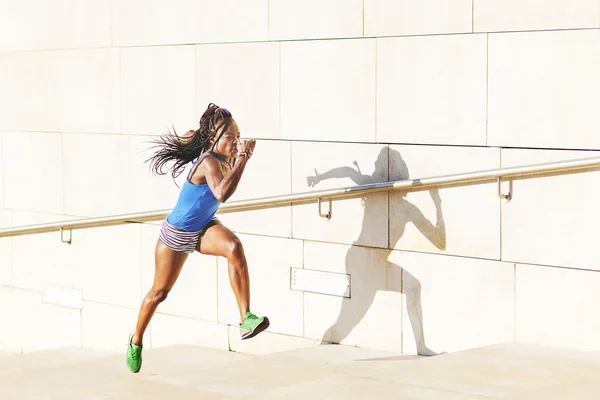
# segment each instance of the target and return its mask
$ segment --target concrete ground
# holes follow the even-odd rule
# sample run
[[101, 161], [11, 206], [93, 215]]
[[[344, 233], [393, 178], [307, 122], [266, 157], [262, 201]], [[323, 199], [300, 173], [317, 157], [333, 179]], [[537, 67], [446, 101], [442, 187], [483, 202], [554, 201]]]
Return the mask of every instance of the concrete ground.
[[600, 399], [600, 354], [580, 352], [529, 345], [501, 344], [433, 357], [420, 357], [332, 345], [319, 346], [261, 356], [256, 356], [183, 345], [144, 350], [144, 369], [138, 374], [132, 374], [125, 367], [124, 354], [113, 354], [77, 348], [58, 349], [26, 354], [0, 353], [0, 399], [59, 399], [63, 400], [102, 399], [306, 399], [471, 399], [525, 399], [529, 400], [582, 399]]

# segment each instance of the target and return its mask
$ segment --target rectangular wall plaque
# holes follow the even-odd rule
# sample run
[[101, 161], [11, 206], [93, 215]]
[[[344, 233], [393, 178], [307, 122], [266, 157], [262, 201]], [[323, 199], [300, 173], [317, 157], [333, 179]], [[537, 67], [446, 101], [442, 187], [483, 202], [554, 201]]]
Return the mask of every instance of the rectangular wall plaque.
[[322, 271], [310, 270], [299, 268], [291, 268], [291, 289], [296, 290], [330, 295], [349, 298], [351, 294], [351, 278], [349, 274], [334, 273]]

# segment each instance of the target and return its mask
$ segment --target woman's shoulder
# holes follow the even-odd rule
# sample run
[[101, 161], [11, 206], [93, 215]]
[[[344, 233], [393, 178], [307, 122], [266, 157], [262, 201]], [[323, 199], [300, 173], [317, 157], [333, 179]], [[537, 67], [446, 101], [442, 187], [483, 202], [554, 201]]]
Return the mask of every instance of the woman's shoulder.
[[197, 158], [193, 163], [191, 176], [197, 179], [205, 176], [208, 171], [220, 168], [220, 160], [208, 151]]
[[220, 164], [220, 162], [218, 158], [213, 154], [209, 152], [206, 152], [201, 155], [196, 162], [197, 163], [201, 166], [202, 164], [206, 164], [210, 166], [215, 166]]
[[221, 156], [212, 152], [208, 152], [200, 156], [202, 157], [198, 159], [199, 163], [202, 159], [203, 162], [208, 164], [209, 168], [223, 168], [230, 169], [231, 167], [228, 160], [226, 160]]

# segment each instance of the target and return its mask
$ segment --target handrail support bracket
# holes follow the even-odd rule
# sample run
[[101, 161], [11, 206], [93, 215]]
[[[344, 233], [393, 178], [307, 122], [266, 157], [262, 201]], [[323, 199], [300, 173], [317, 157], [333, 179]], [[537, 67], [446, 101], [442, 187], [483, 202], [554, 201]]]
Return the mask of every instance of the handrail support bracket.
[[508, 194], [503, 194], [501, 184], [502, 186], [502, 178], [498, 176], [497, 180], [498, 192], [498, 197], [505, 200], [509, 201], [512, 199], [513, 195], [513, 180], [509, 178], [509, 189]]
[[323, 215], [321, 205], [322, 199], [320, 198], [319, 197], [318, 202], [319, 216], [328, 220], [330, 220], [332, 215], [332, 200], [330, 199], [328, 199], [329, 207], [328, 213], [324, 214]]
[[64, 236], [64, 232], [65, 230], [62, 226], [60, 229], [61, 238], [61, 242], [63, 243], [70, 244], [68, 245], [72, 244], [72, 229], [65, 229], [69, 231], [69, 236], [67, 240], [65, 240]]

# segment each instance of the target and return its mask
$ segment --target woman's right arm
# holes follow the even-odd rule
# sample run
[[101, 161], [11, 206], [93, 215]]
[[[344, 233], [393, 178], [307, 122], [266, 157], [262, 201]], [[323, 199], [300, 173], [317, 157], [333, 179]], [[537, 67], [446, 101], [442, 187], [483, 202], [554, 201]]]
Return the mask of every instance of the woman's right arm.
[[224, 176], [221, 167], [221, 163], [214, 157], [206, 157], [203, 162], [205, 171], [206, 180], [215, 198], [221, 202], [227, 201], [235, 191], [248, 161], [247, 157], [241, 156], [237, 161], [231, 171]]

